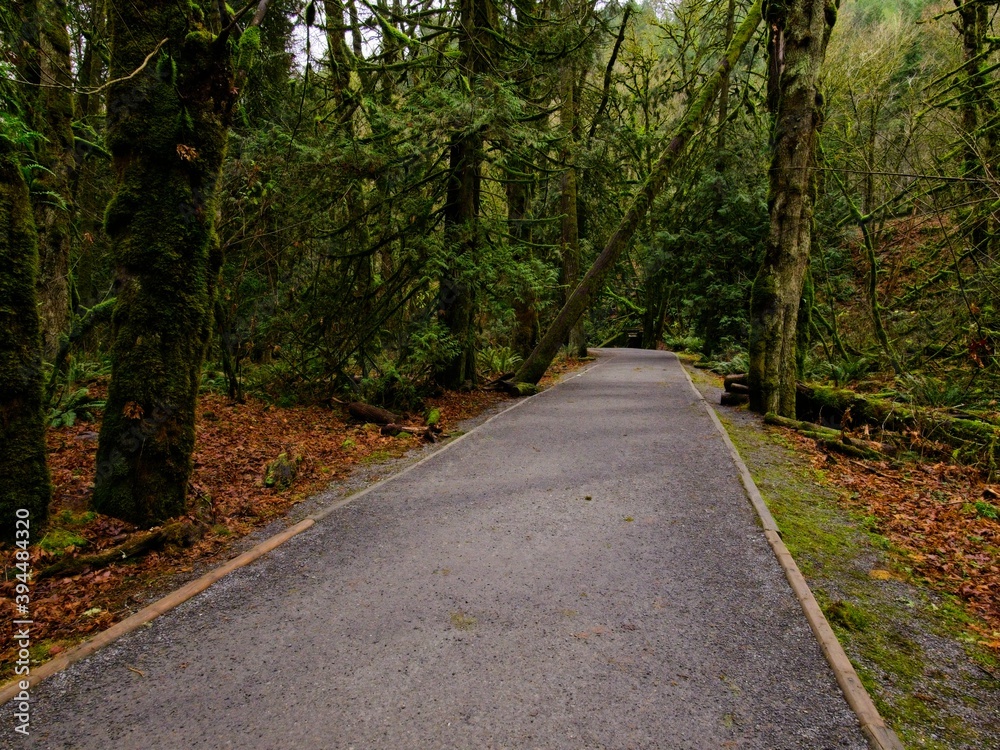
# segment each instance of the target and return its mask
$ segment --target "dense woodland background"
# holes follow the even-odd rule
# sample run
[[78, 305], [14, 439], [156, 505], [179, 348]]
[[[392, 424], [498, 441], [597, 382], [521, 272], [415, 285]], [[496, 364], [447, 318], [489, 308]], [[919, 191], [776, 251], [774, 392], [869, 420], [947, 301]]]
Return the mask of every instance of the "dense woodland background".
[[[140, 399], [138, 391], [170, 393], [179, 382], [241, 399], [250, 393], [284, 405], [342, 398], [413, 411], [436, 389], [469, 387], [519, 367], [611, 235], [750, 10], [745, 0], [685, 0], [624, 5], [583, 0], [376, 0], [278, 0], [243, 7], [109, 0], [24, 0], [0, 9], [0, 129], [7, 235], [37, 234], [36, 289], [42, 352], [40, 408], [50, 424], [63, 424], [99, 406], [83, 385], [111, 372], [124, 385], [109, 394], [104, 428], [143, 438], [166, 429], [194, 402]], [[908, 404], [958, 409], [968, 418], [995, 417], [998, 374], [997, 159], [1000, 155], [999, 54], [992, 1], [853, 0], [840, 6], [823, 68], [809, 263], [799, 315], [798, 378], [848, 385]], [[769, 167], [775, 138], [775, 76], [768, 73], [777, 9], [765, 6], [766, 19], [722, 82], [721, 90], [581, 322], [564, 341], [571, 351], [632, 340], [702, 353], [724, 372], [747, 371], [752, 288], [764, 258], [769, 228]], [[181, 424], [161, 456], [164, 507], [130, 510], [118, 487], [150, 468], [125, 467], [102, 435], [96, 503], [102, 510], [144, 523], [182, 510], [187, 481], [170, 488], [170, 474], [184, 473], [194, 435]], [[35, 334], [10, 305], [3, 323], [5, 381], [21, 379]], [[174, 329], [199, 335], [167, 345]], [[993, 469], [994, 444], [976, 459]], [[0, 305], [21, 294], [9, 280]], [[31, 207], [17, 201], [22, 176]]]

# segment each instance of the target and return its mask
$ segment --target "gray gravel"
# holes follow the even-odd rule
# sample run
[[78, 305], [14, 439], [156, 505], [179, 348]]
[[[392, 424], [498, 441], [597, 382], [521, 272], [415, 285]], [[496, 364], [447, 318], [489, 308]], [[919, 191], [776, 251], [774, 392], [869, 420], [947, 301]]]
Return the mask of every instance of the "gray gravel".
[[1, 717], [2, 748], [340, 748], [405, 750], [427, 748], [865, 748], [865, 741], [752, 514], [723, 443], [671, 353], [619, 350], [602, 353], [598, 366], [498, 416], [455, 445], [334, 513], [317, 526], [140, 631], [34, 688], [31, 739], [13, 735], [9, 704]]

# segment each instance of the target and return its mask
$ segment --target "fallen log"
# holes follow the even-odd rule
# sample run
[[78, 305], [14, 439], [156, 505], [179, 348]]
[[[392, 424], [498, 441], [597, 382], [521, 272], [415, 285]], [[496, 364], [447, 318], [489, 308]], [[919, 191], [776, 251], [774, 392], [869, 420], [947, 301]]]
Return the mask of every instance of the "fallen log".
[[867, 425], [895, 433], [912, 443], [921, 439], [942, 443], [955, 450], [950, 451], [953, 458], [963, 463], [987, 469], [991, 475], [997, 473], [1000, 462], [1000, 426], [989, 421], [952, 417], [947, 410], [916, 406], [856, 393], [852, 391], [813, 384], [797, 383], [797, 415], [801, 418], [854, 426]]
[[736, 382], [728, 384], [727, 390], [732, 393], [743, 394], [749, 395], [750, 389], [748, 385]]
[[720, 399], [720, 404], [728, 406], [737, 406], [749, 402], [749, 397], [747, 393], [722, 392]]
[[[840, 440], [834, 440], [821, 437], [815, 438], [817, 444], [829, 450], [849, 456], [853, 458], [874, 460], [884, 458], [881, 454], [863, 447], [846, 443]], [[807, 433], [803, 433], [810, 437], [813, 437]]]
[[402, 433], [410, 434], [421, 437], [429, 442], [435, 442], [439, 436], [445, 438], [449, 436], [440, 432], [440, 429], [436, 430], [429, 426], [421, 427], [416, 427], [392, 423], [382, 426], [380, 433], [384, 435], [396, 436]]
[[385, 409], [360, 402], [351, 402], [347, 405], [349, 414], [354, 418], [365, 423], [373, 423], [383, 425], [399, 422], [400, 418], [398, 415]]
[[746, 387], [748, 389], [742, 392], [749, 392], [748, 383], [748, 375], [745, 373], [738, 373], [734, 374], [726, 375], [724, 379], [724, 387], [727, 392], [732, 392], [736, 386]]
[[883, 458], [880, 444], [877, 449], [874, 444], [847, 435], [841, 431], [824, 427], [811, 422], [790, 419], [770, 412], [765, 415], [764, 423], [780, 426], [798, 431], [805, 436], [816, 440], [818, 444], [826, 448], [857, 458], [874, 459]]
[[170, 544], [186, 547], [192, 545], [204, 535], [205, 526], [200, 523], [184, 520], [137, 534], [121, 544], [107, 550], [87, 555], [65, 556], [53, 564], [38, 571], [34, 577], [38, 580], [58, 575], [72, 575], [86, 568], [100, 568]]

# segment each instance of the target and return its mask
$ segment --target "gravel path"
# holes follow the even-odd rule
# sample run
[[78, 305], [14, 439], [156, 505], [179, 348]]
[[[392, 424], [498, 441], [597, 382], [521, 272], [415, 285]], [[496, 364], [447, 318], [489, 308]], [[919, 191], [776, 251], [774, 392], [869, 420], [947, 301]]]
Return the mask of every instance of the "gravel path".
[[9, 704], [0, 723], [0, 747], [136, 749], [274, 748], [421, 750], [425, 748], [762, 748], [866, 748], [866, 744], [756, 522], [724, 445], [672, 354], [619, 349], [602, 353], [595, 367], [489, 421], [459, 443], [336, 512], [277, 551], [107, 649], [33, 689], [31, 738], [13, 735]]

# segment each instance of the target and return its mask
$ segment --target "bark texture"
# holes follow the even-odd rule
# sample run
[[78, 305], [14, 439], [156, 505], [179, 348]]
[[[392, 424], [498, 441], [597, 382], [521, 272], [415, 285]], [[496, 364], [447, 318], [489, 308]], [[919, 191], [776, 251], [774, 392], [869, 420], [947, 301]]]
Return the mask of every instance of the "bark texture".
[[793, 0], [787, 4], [770, 4], [767, 14], [770, 35], [771, 75], [778, 75], [777, 85], [770, 88], [776, 95], [769, 196], [770, 226], [763, 262], [754, 281], [751, 298], [750, 367], [751, 409], [761, 413], [773, 412], [794, 418], [795, 412], [796, 351], [798, 343], [797, 324], [811, 246], [814, 181], [813, 170], [820, 117], [819, 77], [837, 10], [837, 0]]
[[50, 494], [50, 484], [46, 461], [45, 427], [42, 411], [41, 339], [37, 307], [36, 282], [38, 262], [37, 238], [27, 186], [9, 145], [0, 137], [0, 267], [3, 271], [0, 275], [0, 540], [14, 540], [18, 509], [28, 510], [31, 528], [37, 528], [47, 519]]
[[93, 506], [99, 511], [148, 527], [183, 512], [194, 444], [194, 418], [201, 368], [211, 328], [214, 288], [221, 259], [215, 234], [216, 194], [236, 91], [228, 44], [203, 27], [194, 8], [167, 0], [145, 0], [120, 6], [111, 21], [112, 58], [110, 76], [114, 79], [130, 75], [164, 39], [163, 47], [142, 72], [110, 89], [108, 141], [118, 176], [117, 192], [104, 217], [117, 265], [118, 300], [113, 319], [112, 377], [99, 443]]
[[724, 78], [733, 67], [752, 37], [761, 20], [761, 6], [758, 0], [749, 10], [715, 72], [707, 79], [698, 95], [694, 98], [666, 147], [641, 188], [632, 200], [617, 228], [529, 357], [524, 362], [514, 376], [514, 381], [535, 384], [541, 379], [565, 338], [599, 292], [609, 271], [629, 242], [666, 182], [675, 163], [694, 134], [710, 115]]

